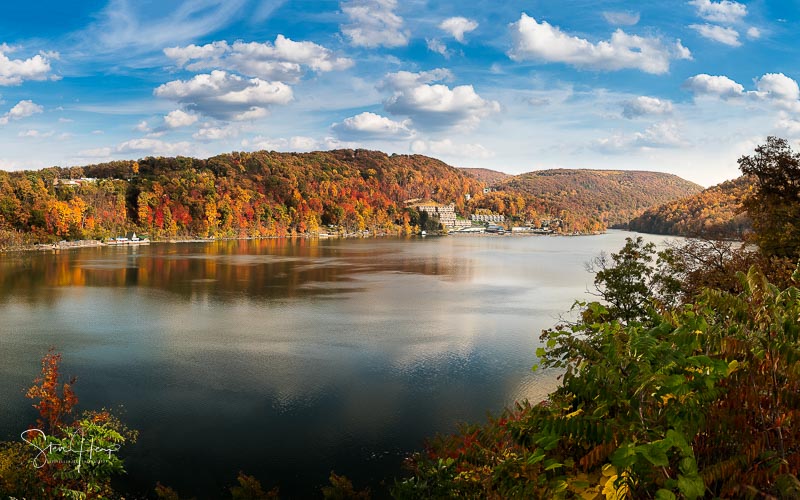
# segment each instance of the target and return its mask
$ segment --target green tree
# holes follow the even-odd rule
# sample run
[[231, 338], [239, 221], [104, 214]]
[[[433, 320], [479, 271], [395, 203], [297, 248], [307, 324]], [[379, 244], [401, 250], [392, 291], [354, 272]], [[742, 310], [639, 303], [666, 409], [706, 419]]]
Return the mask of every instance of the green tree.
[[626, 237], [626, 243], [620, 251], [609, 255], [603, 252], [586, 266], [588, 270], [595, 273], [594, 285], [597, 295], [608, 305], [607, 312], [610, 318], [618, 319], [625, 323], [634, 321], [641, 322], [647, 321], [650, 316], [655, 302], [667, 305], [674, 303], [680, 288], [680, 284], [675, 277], [675, 269], [671, 266], [674, 262], [666, 252], [657, 253], [655, 244], [651, 242], [646, 243], [641, 236], [634, 239]]
[[752, 219], [756, 242], [763, 253], [769, 256], [797, 258], [800, 254], [800, 154], [793, 152], [788, 142], [784, 139], [770, 136], [765, 144], [758, 146], [753, 155], [742, 156], [738, 161], [742, 174], [753, 176], [756, 180], [756, 190], [743, 201], [743, 205]]

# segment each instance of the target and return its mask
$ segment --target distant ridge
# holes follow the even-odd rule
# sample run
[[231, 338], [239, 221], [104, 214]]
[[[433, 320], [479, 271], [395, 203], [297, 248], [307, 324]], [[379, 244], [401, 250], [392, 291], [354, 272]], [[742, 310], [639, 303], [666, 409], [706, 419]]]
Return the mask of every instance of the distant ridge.
[[709, 236], [733, 238], [740, 238], [751, 229], [751, 221], [742, 208], [742, 201], [753, 189], [753, 180], [743, 176], [714, 186], [694, 195], [651, 208], [630, 222], [629, 226], [632, 230], [649, 233], [688, 236]]
[[552, 169], [525, 173], [507, 178], [493, 185], [497, 189], [528, 195], [536, 198], [547, 205], [555, 206], [579, 216], [600, 219], [607, 227], [623, 226], [650, 207], [698, 193], [702, 190], [701, 186], [672, 174], [646, 171], [619, 170], [560, 169]]
[[470, 174], [480, 181], [488, 185], [492, 185], [497, 184], [510, 177], [513, 175], [502, 172], [484, 168], [476, 168], [458, 167], [462, 170]]

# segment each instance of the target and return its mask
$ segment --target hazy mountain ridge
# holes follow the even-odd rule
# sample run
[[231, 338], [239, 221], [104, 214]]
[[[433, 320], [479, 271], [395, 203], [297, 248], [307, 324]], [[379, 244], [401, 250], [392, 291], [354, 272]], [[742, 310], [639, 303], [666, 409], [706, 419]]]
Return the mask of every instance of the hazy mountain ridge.
[[459, 169], [470, 174], [480, 181], [488, 185], [492, 185], [497, 184], [514, 175], [490, 169], [484, 168], [477, 168], [459, 167]]
[[496, 189], [525, 194], [539, 199], [544, 203], [557, 206], [576, 215], [597, 218], [610, 227], [624, 224], [650, 207], [700, 192], [703, 187], [672, 174], [646, 171], [615, 170], [565, 169], [553, 169], [525, 173], [508, 178], [494, 185]]

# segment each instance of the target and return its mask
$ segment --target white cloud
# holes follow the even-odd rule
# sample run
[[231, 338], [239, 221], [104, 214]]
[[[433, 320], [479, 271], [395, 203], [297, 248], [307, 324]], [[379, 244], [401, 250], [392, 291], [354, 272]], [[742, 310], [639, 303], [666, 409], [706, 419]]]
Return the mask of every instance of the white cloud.
[[627, 118], [633, 118], [641, 116], [660, 115], [670, 114], [673, 110], [673, 105], [671, 101], [645, 96], [639, 96], [623, 104], [623, 116]]
[[459, 43], [464, 43], [464, 34], [473, 31], [478, 27], [478, 23], [476, 21], [462, 17], [452, 17], [447, 19], [446, 19], [439, 24], [439, 28], [453, 36]]
[[702, 25], [694, 24], [688, 26], [698, 32], [703, 37], [730, 46], [737, 47], [741, 45], [739, 38], [739, 33], [735, 30], [731, 28], [708, 24], [707, 23]]
[[242, 140], [241, 144], [242, 146], [251, 150], [257, 150], [280, 151], [288, 149], [288, 140], [284, 138], [280, 138], [274, 139], [261, 136], [257, 136], [249, 140]]
[[149, 2], [126, 0], [110, 0], [104, 9], [95, 16], [97, 20], [76, 36], [79, 51], [98, 57], [112, 58], [117, 62], [121, 59], [127, 59], [128, 64], [148, 64], [153, 61], [141, 55], [193, 40], [202, 39], [228, 25], [241, 14], [248, 0], [177, 0], [156, 6]]
[[319, 143], [314, 139], [310, 137], [300, 136], [295, 136], [290, 138], [289, 142], [289, 146], [292, 150], [299, 151], [309, 151], [314, 150], [319, 148]]
[[187, 113], [181, 110], [175, 110], [164, 116], [164, 121], [167, 127], [172, 128], [177, 128], [191, 125], [198, 121], [199, 117], [195, 114]]
[[696, 7], [697, 15], [708, 21], [726, 24], [734, 24], [742, 20], [747, 15], [747, 9], [745, 5], [735, 1], [725, 0], [717, 2], [710, 0], [691, 0], [687, 3]]
[[434, 140], [429, 141], [417, 140], [412, 142], [410, 146], [412, 152], [422, 154], [438, 156], [439, 155], [460, 158], [485, 159], [492, 157], [494, 153], [478, 143], [469, 143], [465, 144], [459, 143], [454, 143], [450, 138], [438, 141]]
[[782, 73], [766, 74], [755, 80], [755, 90], [745, 92], [742, 85], [724, 76], [712, 76], [705, 74], [697, 75], [686, 80], [683, 87], [699, 96], [709, 96], [724, 99], [740, 98], [745, 99], [749, 102], [767, 102], [781, 109], [800, 113], [800, 87], [796, 81]]
[[428, 49], [433, 52], [438, 53], [446, 58], [450, 58], [450, 53], [445, 44], [440, 41], [440, 40], [435, 38], [431, 39], [426, 38], [426, 44]]
[[780, 136], [795, 138], [800, 137], [800, 121], [797, 120], [791, 117], [784, 112], [780, 112], [778, 121], [775, 126], [777, 132]]
[[331, 130], [340, 138], [345, 139], [408, 139], [414, 132], [410, 129], [411, 121], [407, 120], [400, 122], [391, 119], [371, 112], [364, 112], [355, 116], [347, 118], [342, 121], [331, 126]]
[[797, 82], [781, 73], [771, 73], [764, 75], [756, 81], [756, 87], [758, 96], [760, 97], [790, 102], [797, 101], [800, 96], [800, 89]]
[[379, 46], [390, 47], [406, 46], [409, 41], [409, 32], [403, 28], [404, 20], [394, 12], [397, 6], [396, 0], [351, 0], [341, 2], [340, 7], [343, 13], [348, 17], [350, 24], [340, 26], [342, 33], [349, 39], [351, 44], [355, 46], [374, 48]]
[[199, 46], [193, 44], [183, 47], [170, 47], [163, 50], [166, 56], [174, 60], [179, 67], [183, 67], [193, 60], [201, 60], [216, 59], [221, 57], [231, 49], [226, 41], [215, 41], [205, 45]]
[[613, 25], [620, 26], [618, 25], [629, 26], [636, 25], [640, 19], [640, 12], [611, 11], [603, 11], [603, 16], [607, 22]]
[[44, 138], [53, 136], [55, 132], [51, 131], [44, 132], [34, 129], [30, 129], [28, 130], [19, 132], [18, 135], [19, 137], [40, 138]]
[[744, 88], [742, 85], [725, 76], [714, 76], [706, 74], [699, 74], [687, 79], [682, 86], [697, 96], [711, 96], [726, 99], [737, 98], [743, 96]]
[[18, 85], [27, 80], [40, 81], [50, 79], [57, 80], [59, 77], [50, 74], [51, 68], [50, 63], [50, 59], [57, 59], [59, 53], [55, 52], [46, 53], [42, 52], [27, 59], [10, 59], [6, 54], [14, 52], [15, 49], [5, 44], [0, 44], [0, 86], [7, 86]]
[[292, 88], [281, 82], [268, 82], [258, 78], [248, 79], [216, 69], [209, 74], [199, 74], [188, 80], [177, 80], [166, 83], [156, 88], [154, 92], [156, 96], [176, 101], [191, 111], [224, 120], [249, 120], [267, 116], [269, 105], [285, 105], [293, 99]]
[[392, 90], [392, 95], [384, 101], [384, 108], [392, 114], [410, 116], [416, 125], [425, 128], [474, 127], [485, 117], [500, 110], [500, 104], [496, 101], [485, 100], [479, 96], [471, 85], [462, 85], [451, 88], [442, 84], [429, 85], [429, 83], [451, 77], [451, 72], [441, 69], [418, 73], [400, 72], [387, 75], [380, 88]]
[[201, 46], [193, 45], [163, 49], [164, 53], [180, 67], [193, 71], [212, 69], [224, 69], [252, 77], [256, 77], [268, 80], [288, 82], [297, 82], [304, 73], [303, 65], [317, 72], [326, 72], [346, 69], [354, 65], [350, 58], [336, 57], [332, 51], [318, 44], [308, 41], [297, 42], [279, 34], [273, 43], [244, 42], [238, 41], [230, 45], [225, 41], [217, 41]]
[[632, 134], [616, 134], [610, 137], [597, 140], [592, 145], [592, 149], [611, 154], [619, 154], [639, 150], [685, 147], [687, 144], [681, 133], [681, 128], [675, 122], [665, 121], [653, 125], [641, 132], [636, 132]]
[[184, 142], [171, 143], [156, 139], [148, 138], [141, 138], [139, 139], [133, 139], [122, 143], [117, 146], [116, 152], [121, 153], [141, 153], [151, 155], [167, 156], [188, 155], [192, 154], [192, 145], [188, 142]]
[[147, 121], [143, 120], [136, 125], [135, 130], [136, 130], [143, 133], [147, 133], [151, 131], [151, 129], [148, 124]]
[[9, 121], [18, 120], [43, 112], [43, 107], [29, 100], [21, 100], [6, 113], [0, 117], [0, 125], [5, 125], [9, 123]]
[[448, 69], [442, 68], [437, 68], [432, 70], [415, 73], [414, 72], [402, 71], [387, 74], [382, 82], [377, 87], [382, 90], [387, 89], [393, 90], [405, 88], [437, 81], [448, 81], [453, 79], [453, 75]]
[[668, 46], [658, 38], [629, 35], [619, 29], [614, 32], [609, 41], [601, 41], [595, 44], [585, 39], [569, 35], [544, 21], [540, 23], [533, 18], [523, 13], [518, 21], [510, 25], [514, 45], [508, 53], [510, 58], [517, 61], [534, 60], [549, 62], [558, 62], [598, 70], [638, 69], [647, 73], [660, 74], [668, 72], [671, 60], [678, 59], [691, 59], [691, 53], [679, 40]]
[[759, 39], [761, 36], [761, 32], [758, 28], [754, 27], [751, 27], [747, 29], [746, 34], [747, 38], [753, 40]]
[[221, 127], [217, 127], [205, 124], [191, 137], [203, 141], [213, 141], [233, 138], [238, 136], [240, 132], [240, 127], [229, 125]]

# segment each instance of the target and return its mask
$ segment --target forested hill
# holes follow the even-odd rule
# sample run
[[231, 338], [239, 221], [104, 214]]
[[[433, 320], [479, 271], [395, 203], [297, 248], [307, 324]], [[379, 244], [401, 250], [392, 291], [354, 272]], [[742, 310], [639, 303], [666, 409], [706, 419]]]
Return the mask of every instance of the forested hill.
[[509, 174], [502, 172], [484, 168], [474, 168], [460, 167], [460, 169], [470, 174], [482, 182], [488, 185], [495, 185], [512, 176]]
[[332, 225], [348, 230], [400, 230], [411, 222], [403, 201], [416, 198], [455, 203], [458, 211], [465, 211], [465, 193], [482, 193], [484, 185], [473, 177], [436, 159], [418, 155], [387, 155], [381, 152], [362, 150], [337, 150], [304, 154], [268, 152], [222, 154], [205, 160], [185, 157], [169, 158], [147, 158], [137, 161], [119, 161], [82, 167], [62, 168], [55, 167], [36, 171], [0, 172], [0, 230], [7, 240], [16, 236], [26, 241], [6, 241], [5, 245], [58, 239], [97, 238], [115, 236], [131, 229], [156, 238], [191, 236], [216, 237], [266, 236], [317, 231], [322, 226]]
[[651, 208], [629, 223], [630, 229], [642, 232], [688, 236], [705, 235], [738, 238], [751, 229], [751, 221], [742, 208], [742, 199], [754, 190], [753, 179], [743, 176], [736, 179], [724, 182], [694, 195]]
[[703, 190], [701, 186], [671, 174], [641, 171], [570, 169], [556, 169], [530, 172], [512, 177], [492, 186], [497, 189], [529, 195], [541, 200], [545, 204], [557, 206], [577, 216], [598, 218], [608, 226], [623, 225], [650, 207], [697, 193]]

